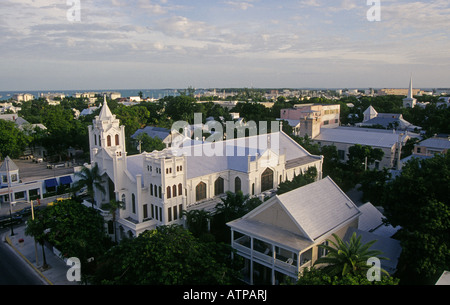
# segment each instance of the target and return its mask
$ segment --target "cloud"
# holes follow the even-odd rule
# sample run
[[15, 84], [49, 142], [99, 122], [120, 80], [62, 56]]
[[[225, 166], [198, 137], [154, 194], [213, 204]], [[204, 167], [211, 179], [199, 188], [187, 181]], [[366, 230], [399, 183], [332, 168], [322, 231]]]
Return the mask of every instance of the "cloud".
[[229, 5], [236, 9], [243, 10], [247, 10], [248, 8], [252, 8], [254, 5], [251, 3], [247, 1], [226, 1], [225, 4]]

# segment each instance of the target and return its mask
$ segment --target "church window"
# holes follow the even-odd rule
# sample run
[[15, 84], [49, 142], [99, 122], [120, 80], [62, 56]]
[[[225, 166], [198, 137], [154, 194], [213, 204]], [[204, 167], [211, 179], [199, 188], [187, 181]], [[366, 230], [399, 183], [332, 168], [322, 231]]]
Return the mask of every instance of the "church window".
[[173, 209], [173, 216], [174, 220], [178, 219], [178, 213], [177, 206], [174, 206]]
[[97, 145], [97, 137], [98, 136], [94, 135], [94, 145], [98, 146]]
[[157, 197], [158, 196], [157, 193], [157, 185], [154, 185], [154, 196]]
[[143, 217], [144, 219], [148, 218], [148, 206], [149, 205], [145, 204], [143, 206]]
[[173, 185], [172, 190], [173, 197], [176, 197], [177, 195], [177, 189], [176, 185]]
[[224, 193], [224, 179], [222, 177], [218, 177], [215, 182], [214, 187], [215, 185], [215, 196], [219, 195]]
[[133, 192], [132, 197], [132, 212], [135, 213], [136, 213], [136, 204], [135, 199], [135, 195]]
[[178, 184], [178, 195], [181, 196], [182, 194], [182, 189], [183, 191], [182, 184], [180, 184], [182, 183]]
[[159, 198], [162, 198], [162, 187], [160, 186], [158, 187], [159, 191]]
[[153, 184], [150, 184], [150, 194], [152, 197], [154, 192], [153, 191]]
[[118, 146], [119, 146], [119, 136], [117, 133], [115, 136], [115, 145]]
[[273, 187], [273, 171], [269, 168], [268, 168], [262, 173], [261, 180], [261, 192], [272, 189]]
[[172, 214], [171, 207], [169, 207], [168, 210], [168, 221], [171, 222], [172, 220]]
[[241, 179], [238, 177], [236, 177], [235, 180], [235, 193], [239, 192], [240, 190], [241, 192]]
[[166, 189], [167, 197], [168, 199], [171, 198], [171, 188], [169, 185]]
[[200, 182], [196, 187], [196, 201], [198, 201], [202, 200], [206, 198], [206, 184], [204, 182]]
[[97, 145], [101, 146], [101, 138], [99, 134], [98, 138], [98, 142], [99, 144]]
[[255, 185], [256, 184], [252, 183], [252, 195], [255, 195]]
[[111, 137], [109, 134], [107, 137], [107, 146], [110, 147], [111, 145]]

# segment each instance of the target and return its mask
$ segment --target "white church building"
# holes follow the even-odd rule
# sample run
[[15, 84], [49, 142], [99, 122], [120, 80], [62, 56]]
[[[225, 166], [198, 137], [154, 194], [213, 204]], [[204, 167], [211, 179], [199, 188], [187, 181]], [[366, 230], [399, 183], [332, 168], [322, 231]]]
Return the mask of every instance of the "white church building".
[[225, 196], [227, 191], [236, 192], [240, 190], [246, 195], [263, 197], [272, 193], [281, 182], [288, 180], [312, 167], [317, 169], [317, 181], [322, 178], [323, 156], [312, 155], [282, 131], [272, 133], [214, 142], [193, 143], [189, 139], [177, 153], [171, 146], [161, 151], [145, 152], [135, 155], [128, 156], [125, 145], [125, 128], [111, 112], [105, 100], [100, 113], [89, 127], [89, 137], [91, 165], [98, 164], [106, 192], [95, 191], [95, 200], [98, 207], [113, 199], [125, 202], [125, 208], [118, 210], [117, 224], [118, 238], [137, 236], [144, 231], [153, 229], [160, 225], [183, 224], [181, 212], [185, 210], [198, 209], [214, 210], [216, 204]]

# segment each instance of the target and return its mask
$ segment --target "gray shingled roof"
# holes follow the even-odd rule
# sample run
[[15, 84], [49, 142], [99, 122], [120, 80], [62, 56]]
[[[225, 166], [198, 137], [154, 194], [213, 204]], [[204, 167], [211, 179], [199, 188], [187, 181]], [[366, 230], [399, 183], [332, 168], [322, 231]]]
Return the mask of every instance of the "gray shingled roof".
[[[11, 160], [9, 156], [7, 156], [4, 161], [0, 166], [0, 172], [7, 172], [9, 166], [9, 171], [19, 170], [18, 166]], [[7, 164], [7, 160], [8, 162], [8, 167]]]
[[[313, 241], [327, 234], [331, 234], [336, 229], [360, 215], [360, 211], [351, 200], [333, 181], [329, 176], [323, 179], [272, 198], [264, 203], [254, 210], [241, 218], [226, 224], [232, 228], [255, 236], [259, 236], [265, 239], [284, 244], [292, 248], [301, 250], [311, 245]], [[274, 204], [280, 204], [289, 217], [296, 225], [298, 229], [294, 232], [286, 229], [283, 223], [276, 223], [268, 224], [255, 220], [257, 215], [264, 212], [267, 207]], [[274, 217], [275, 221], [285, 219], [285, 217]], [[299, 232], [303, 232], [305, 236], [299, 235]]]

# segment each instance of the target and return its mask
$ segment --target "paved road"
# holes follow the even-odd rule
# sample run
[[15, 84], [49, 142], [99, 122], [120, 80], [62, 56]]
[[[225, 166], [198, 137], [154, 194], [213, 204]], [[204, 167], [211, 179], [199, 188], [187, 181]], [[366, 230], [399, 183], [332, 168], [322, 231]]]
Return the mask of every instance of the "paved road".
[[[38, 276], [34, 270], [29, 266], [15, 253], [8, 248], [10, 246], [2, 240], [0, 242], [0, 285], [43, 285], [42, 279]], [[3, 235], [8, 229], [0, 229], [0, 235]]]

